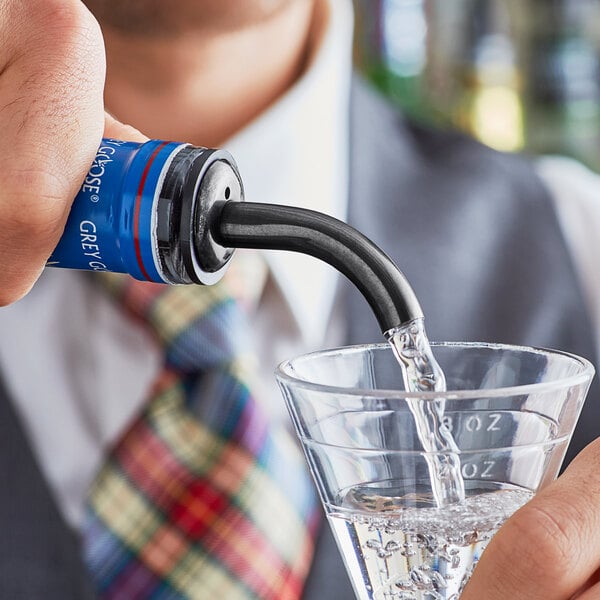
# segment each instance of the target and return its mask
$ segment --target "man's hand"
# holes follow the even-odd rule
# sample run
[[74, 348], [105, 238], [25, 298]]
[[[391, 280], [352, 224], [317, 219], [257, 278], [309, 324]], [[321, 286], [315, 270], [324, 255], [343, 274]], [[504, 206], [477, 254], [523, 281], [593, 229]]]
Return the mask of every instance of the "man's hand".
[[587, 447], [572, 463], [561, 477], [538, 494], [525, 506], [509, 519], [492, 540], [483, 555], [467, 587], [461, 596], [461, 600], [580, 600], [600, 600], [600, 439]]
[[0, 305], [8, 304], [24, 295], [34, 283], [61, 235], [72, 201], [100, 143], [104, 126], [103, 94], [105, 67], [103, 39], [98, 24], [79, 0], [0, 0]]

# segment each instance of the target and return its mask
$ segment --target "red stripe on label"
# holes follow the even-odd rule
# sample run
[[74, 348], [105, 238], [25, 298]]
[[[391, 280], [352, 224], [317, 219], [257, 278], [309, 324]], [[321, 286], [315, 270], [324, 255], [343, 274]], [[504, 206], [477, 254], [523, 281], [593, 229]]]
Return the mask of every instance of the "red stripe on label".
[[141, 177], [136, 196], [134, 212], [134, 229], [133, 233], [134, 237], [134, 243], [137, 261], [143, 276], [149, 281], [153, 281], [149, 275], [143, 263], [139, 235], [139, 223], [141, 208], [141, 202], [145, 185], [149, 171], [157, 155], [169, 142], [164, 142], [158, 145], [148, 160]]

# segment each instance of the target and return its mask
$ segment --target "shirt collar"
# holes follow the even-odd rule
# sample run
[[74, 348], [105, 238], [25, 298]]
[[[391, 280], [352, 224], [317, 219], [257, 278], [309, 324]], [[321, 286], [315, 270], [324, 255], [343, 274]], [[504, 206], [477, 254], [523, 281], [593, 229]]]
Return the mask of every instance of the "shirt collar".
[[[233, 154], [239, 167], [248, 201], [285, 204], [317, 210], [344, 220], [347, 210], [349, 157], [348, 150], [349, 101], [352, 66], [353, 15], [350, 0], [322, 0], [323, 18], [321, 40], [315, 40], [314, 54], [306, 71], [293, 87], [271, 107], [224, 145]], [[311, 257], [295, 253], [264, 251], [264, 257], [304, 339], [317, 344], [323, 338], [332, 309], [337, 278], [332, 268]]]

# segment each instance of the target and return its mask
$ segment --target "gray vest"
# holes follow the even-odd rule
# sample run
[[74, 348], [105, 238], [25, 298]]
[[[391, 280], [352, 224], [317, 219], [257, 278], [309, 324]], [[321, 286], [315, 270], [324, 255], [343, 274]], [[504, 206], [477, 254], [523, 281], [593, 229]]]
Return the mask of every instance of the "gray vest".
[[[353, 93], [350, 215], [348, 221], [379, 245], [405, 273], [423, 306], [428, 334], [431, 340], [483, 341], [525, 344], [556, 348], [582, 355], [595, 363], [595, 342], [577, 278], [546, 189], [523, 158], [497, 153], [458, 133], [433, 131], [406, 121], [372, 92], [357, 82]], [[328, 528], [323, 529], [304, 598], [314, 600], [347, 600], [354, 597]], [[381, 332], [363, 297], [351, 286], [345, 283], [342, 296], [348, 316], [348, 343], [382, 342]], [[599, 388], [594, 382], [567, 456], [568, 461], [600, 432]]]
[[[458, 134], [434, 132], [408, 123], [359, 82], [353, 90], [350, 222], [379, 244], [405, 272], [423, 305], [430, 338], [442, 340], [483, 340], [552, 346], [593, 358], [594, 342], [577, 280], [545, 188], [523, 159], [497, 154]], [[64, 523], [26, 441], [6, 391], [0, 388], [0, 529], [3, 543], [0, 547], [0, 599], [5, 600], [82, 600], [92, 598], [79, 554], [77, 538]], [[329, 530], [324, 526], [318, 541], [316, 558], [303, 596], [307, 600], [348, 600], [354, 596]], [[342, 287], [339, 308], [349, 315], [349, 343], [381, 340], [381, 335], [364, 299], [348, 285]], [[598, 419], [593, 388], [574, 441], [577, 450], [594, 437]]]
[[[353, 98], [352, 190], [349, 221], [388, 253], [407, 276], [423, 307], [429, 339], [449, 341], [488, 341], [556, 348], [581, 355], [596, 363], [596, 347], [591, 323], [577, 276], [547, 190], [524, 158], [495, 152], [458, 133], [435, 131], [407, 122], [367, 89], [357, 84]], [[347, 308], [350, 318], [348, 343], [360, 343], [382, 339], [373, 317], [356, 290], [347, 285]], [[568, 460], [600, 434], [599, 387], [594, 383], [571, 445]]]

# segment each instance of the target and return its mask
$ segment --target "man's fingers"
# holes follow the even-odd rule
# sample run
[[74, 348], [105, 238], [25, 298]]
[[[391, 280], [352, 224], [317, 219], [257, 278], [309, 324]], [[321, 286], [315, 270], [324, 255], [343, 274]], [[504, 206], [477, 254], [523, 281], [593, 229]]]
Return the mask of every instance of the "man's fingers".
[[[509, 520], [492, 539], [460, 600], [570, 600], [594, 574], [600, 565], [600, 440], [596, 440], [579, 455], [560, 478], [538, 494]], [[585, 600], [600, 598], [592, 595], [588, 598], [584, 595]]]
[[129, 125], [119, 122], [111, 114], [105, 113], [105, 122], [104, 137], [117, 139], [136, 142], [144, 142], [148, 141], [148, 138], [135, 128]]
[[59, 239], [73, 199], [99, 145], [104, 123], [103, 114], [104, 54], [102, 37], [98, 25], [79, 0], [3, 0], [0, 4], [0, 162], [0, 305], [10, 303], [25, 294], [34, 282]]

